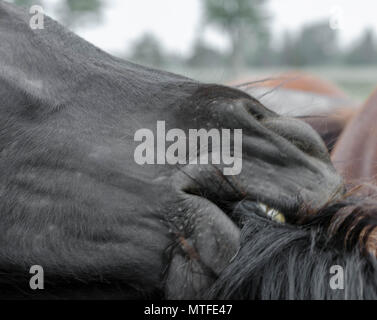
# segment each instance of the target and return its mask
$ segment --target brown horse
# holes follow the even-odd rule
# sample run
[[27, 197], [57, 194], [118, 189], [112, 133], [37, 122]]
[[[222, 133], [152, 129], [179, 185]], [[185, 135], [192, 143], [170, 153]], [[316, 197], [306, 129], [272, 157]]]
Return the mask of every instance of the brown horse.
[[[343, 132], [332, 154], [332, 160], [337, 169], [345, 178], [347, 182], [351, 184], [370, 183], [375, 184], [377, 175], [377, 90], [370, 96], [370, 97], [348, 125]], [[363, 186], [362, 190], [369, 193], [373, 188]]]

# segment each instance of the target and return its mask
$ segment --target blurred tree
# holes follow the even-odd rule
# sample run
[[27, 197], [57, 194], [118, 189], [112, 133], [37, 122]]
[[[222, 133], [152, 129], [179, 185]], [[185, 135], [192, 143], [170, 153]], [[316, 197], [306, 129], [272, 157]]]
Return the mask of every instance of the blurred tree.
[[248, 48], [255, 46], [253, 39], [259, 38], [266, 30], [266, 24], [267, 18], [264, 12], [264, 6], [267, 0], [203, 0], [205, 13], [205, 23], [208, 25], [213, 25], [220, 28], [227, 33], [231, 43], [231, 66], [237, 71], [245, 64], [247, 47]]
[[25, 0], [13, 0], [12, 2], [18, 5], [23, 6], [31, 6], [35, 4], [40, 4], [41, 1]]
[[329, 27], [328, 21], [321, 21], [313, 24], [304, 26], [296, 37], [293, 36], [287, 32], [284, 34], [283, 41], [283, 45], [280, 54], [281, 63], [283, 64], [296, 66], [313, 65], [318, 65], [322, 64], [333, 63], [339, 60], [339, 52], [337, 32]]
[[[72, 27], [76, 26], [79, 21], [80, 25], [94, 19], [100, 19], [105, 0], [59, 0], [56, 5], [56, 12], [58, 13], [59, 21], [65, 25]], [[47, 4], [47, 0], [13, 0], [13, 3], [23, 6], [30, 7], [37, 4], [42, 5]]]
[[194, 43], [193, 53], [189, 59], [188, 57], [187, 63], [189, 66], [198, 67], [211, 67], [220, 66], [224, 65], [226, 58], [219, 51], [214, 49], [210, 47], [200, 38]]
[[350, 64], [377, 64], [377, 50], [375, 40], [375, 36], [372, 29], [367, 29], [361, 36], [359, 40], [356, 41], [356, 45], [354, 45], [346, 56], [346, 62]]
[[297, 54], [296, 49], [296, 44], [295, 40], [289, 31], [285, 31], [283, 37], [283, 43], [282, 47], [280, 51], [280, 62], [284, 65], [298, 65], [300, 59]]
[[279, 64], [279, 59], [278, 52], [271, 45], [272, 41], [270, 32], [266, 31], [262, 33], [259, 37], [255, 39], [252, 47], [252, 49], [250, 45], [246, 50], [246, 60], [248, 65], [253, 66], [273, 66]]
[[160, 67], [164, 65], [164, 54], [160, 43], [153, 34], [147, 33], [140, 37], [134, 45], [130, 57], [130, 59], [137, 63], [144, 64], [154, 67]]
[[67, 25], [74, 26], [80, 21], [81, 26], [83, 22], [83, 18], [86, 22], [96, 19], [100, 19], [104, 3], [104, 0], [66, 0], [62, 2], [60, 9], [59, 7], [63, 21]]
[[337, 34], [336, 30], [330, 28], [327, 19], [307, 26], [304, 26], [298, 39], [296, 44], [296, 48], [299, 57], [297, 61], [299, 65], [312, 65], [325, 64], [330, 62], [334, 62], [336, 57], [339, 52]]

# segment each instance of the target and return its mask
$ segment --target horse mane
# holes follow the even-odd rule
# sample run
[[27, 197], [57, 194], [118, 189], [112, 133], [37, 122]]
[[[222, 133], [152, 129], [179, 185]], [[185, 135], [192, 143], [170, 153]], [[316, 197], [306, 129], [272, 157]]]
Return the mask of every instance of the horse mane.
[[[339, 200], [335, 200], [315, 212], [310, 212], [305, 208], [288, 218], [288, 223], [282, 225], [250, 212], [250, 206], [247, 202], [238, 206], [236, 214], [242, 217], [244, 222], [241, 235], [241, 249], [209, 291], [208, 297], [214, 299], [377, 299], [377, 282], [376, 237], [374, 232], [377, 226], [377, 201], [372, 198], [360, 197], [351, 195]], [[332, 276], [329, 269], [336, 264], [344, 269], [344, 290], [333, 290], [329, 283]]]

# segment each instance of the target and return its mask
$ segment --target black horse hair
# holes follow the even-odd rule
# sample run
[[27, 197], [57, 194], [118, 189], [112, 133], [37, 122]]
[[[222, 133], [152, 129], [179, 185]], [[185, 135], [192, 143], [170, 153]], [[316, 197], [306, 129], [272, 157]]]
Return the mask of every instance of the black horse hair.
[[[302, 212], [296, 215], [306, 216], [304, 220], [292, 219], [295, 223], [280, 224], [262, 216], [254, 213], [253, 204], [246, 201], [237, 207], [235, 214], [242, 218], [241, 249], [211, 288], [207, 298], [216, 299], [329, 299], [377, 299], [377, 261], [375, 255], [375, 244], [372, 233], [377, 225], [377, 202], [371, 198], [349, 197], [328, 204], [317, 212]], [[333, 289], [330, 285], [330, 278], [335, 275], [330, 272], [330, 268], [335, 265], [344, 268], [344, 289]]]

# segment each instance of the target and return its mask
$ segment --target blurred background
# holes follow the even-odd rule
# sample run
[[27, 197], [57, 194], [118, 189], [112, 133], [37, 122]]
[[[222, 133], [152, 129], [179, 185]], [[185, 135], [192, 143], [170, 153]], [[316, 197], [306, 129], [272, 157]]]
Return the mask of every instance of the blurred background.
[[315, 0], [188, 0], [184, 1], [170, 0], [14, 0], [10, 2], [29, 7], [35, 4], [41, 4], [46, 14], [52, 17], [97, 46], [119, 57], [139, 63], [185, 75], [202, 81], [231, 84], [235, 84], [258, 78], [278, 76], [288, 70], [302, 70], [332, 81], [342, 88], [355, 100], [362, 101], [377, 87], [377, 21], [376, 16], [377, 2], [373, 0]]

